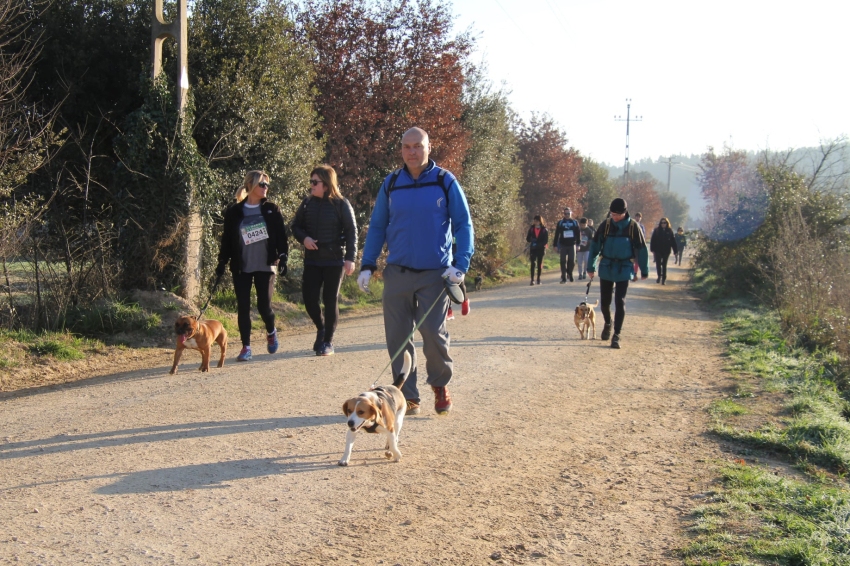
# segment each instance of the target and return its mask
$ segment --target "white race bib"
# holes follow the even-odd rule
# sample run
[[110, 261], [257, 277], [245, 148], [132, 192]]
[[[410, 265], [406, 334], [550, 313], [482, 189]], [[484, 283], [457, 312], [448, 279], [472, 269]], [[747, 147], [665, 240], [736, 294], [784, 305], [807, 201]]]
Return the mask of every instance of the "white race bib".
[[251, 224], [241, 227], [241, 232], [244, 244], [248, 245], [268, 239], [269, 237], [266, 224], [261, 220], [254, 224]]
[[574, 234], [573, 230], [565, 230], [563, 233], [563, 238], [568, 239], [570, 239], [574, 237]]
[[588, 241], [588, 237], [586, 234], [582, 234], [581, 239], [581, 244], [579, 244], [583, 247], [587, 245]]

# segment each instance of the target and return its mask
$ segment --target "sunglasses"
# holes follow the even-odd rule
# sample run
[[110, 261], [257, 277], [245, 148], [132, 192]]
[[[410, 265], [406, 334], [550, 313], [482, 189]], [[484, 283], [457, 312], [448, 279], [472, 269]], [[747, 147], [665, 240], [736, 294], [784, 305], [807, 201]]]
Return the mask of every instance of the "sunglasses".
[[310, 183], [313, 186], [315, 186], [321, 183], [323, 181], [312, 179], [311, 178]]
[[265, 182], [261, 182], [257, 184], [259, 185], [258, 186], [265, 189], [269, 188], [269, 184]]

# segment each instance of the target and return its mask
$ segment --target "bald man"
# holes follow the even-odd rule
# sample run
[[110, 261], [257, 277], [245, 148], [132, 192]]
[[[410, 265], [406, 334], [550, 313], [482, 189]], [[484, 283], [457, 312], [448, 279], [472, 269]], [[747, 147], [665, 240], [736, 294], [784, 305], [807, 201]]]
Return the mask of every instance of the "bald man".
[[[387, 265], [383, 272], [384, 288], [382, 297], [387, 348], [391, 357], [402, 347], [412, 356], [413, 367], [402, 388], [407, 402], [407, 415], [414, 415], [420, 412], [420, 398], [417, 385], [416, 354], [411, 332], [430, 307], [434, 306], [419, 328], [426, 360], [427, 381], [435, 394], [435, 411], [439, 414], [446, 414], [452, 407], [448, 386], [453, 373], [453, 363], [449, 353], [449, 336], [445, 322], [450, 300], [444, 292], [444, 277], [456, 284], [462, 283], [473, 253], [473, 228], [468, 204], [464, 193], [454, 175], [436, 164], [429, 156], [431, 149], [428, 135], [423, 129], [413, 127], [405, 132], [401, 140], [401, 150], [404, 167], [387, 176], [378, 192], [365, 241], [358, 285], [365, 292], [372, 274], [376, 271], [377, 259], [386, 243], [388, 251]], [[399, 355], [392, 364], [393, 376], [400, 375], [404, 355]], [[457, 251], [452, 252], [453, 238]]]

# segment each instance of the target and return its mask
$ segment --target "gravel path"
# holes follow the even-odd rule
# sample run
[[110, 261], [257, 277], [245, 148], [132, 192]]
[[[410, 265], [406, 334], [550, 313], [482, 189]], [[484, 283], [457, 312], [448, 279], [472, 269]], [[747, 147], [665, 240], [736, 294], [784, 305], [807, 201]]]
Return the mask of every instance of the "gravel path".
[[5, 564], [600, 564], [680, 564], [674, 550], [684, 545], [687, 515], [712, 481], [711, 466], [722, 457], [718, 446], [705, 436], [705, 408], [726, 384], [712, 321], [684, 289], [684, 270], [674, 267], [668, 286], [655, 285], [654, 278], [630, 287], [622, 350], [616, 352], [598, 340], [581, 342], [572, 320], [574, 307], [585, 297], [583, 281], [559, 286], [556, 274], [547, 274], [541, 286], [510, 285], [473, 294], [471, 315], [449, 322], [456, 373], [450, 387], [455, 408], [446, 418], [433, 415], [431, 391], [423, 392], [423, 415], [406, 419], [401, 437], [402, 462], [393, 464], [383, 459], [383, 437], [360, 435], [349, 468], [337, 467], [345, 439], [342, 401], [366, 389], [387, 361], [380, 315], [344, 321], [338, 332], [335, 356], [317, 359], [310, 350], [315, 333], [286, 337], [277, 355], [256, 354], [251, 364], [231, 362], [238, 349], [233, 343], [226, 368], [200, 374], [198, 352], [186, 351], [178, 375], [169, 376], [170, 354], [165, 352], [154, 368], [109, 376], [3, 398], [0, 429], [0, 563]]

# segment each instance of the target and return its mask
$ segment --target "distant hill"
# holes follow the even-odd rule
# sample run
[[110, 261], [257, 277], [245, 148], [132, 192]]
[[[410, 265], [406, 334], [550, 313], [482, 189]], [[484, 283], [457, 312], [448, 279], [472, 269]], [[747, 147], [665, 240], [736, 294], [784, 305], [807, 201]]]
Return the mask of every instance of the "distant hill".
[[[704, 204], [696, 178], [700, 170], [701, 155], [672, 155], [673, 163], [670, 173], [670, 190], [685, 198], [690, 208], [690, 218], [697, 220], [701, 218]], [[818, 165], [822, 156], [820, 148], [808, 147], [796, 149], [790, 152], [776, 152], [772, 155], [784, 158], [802, 174], [809, 176]], [[821, 169], [824, 178], [830, 176], [844, 181], [850, 171], [850, 150], [845, 146], [842, 151], [836, 151]], [[644, 159], [630, 164], [630, 175], [639, 172], [647, 172], [657, 179], [662, 186], [666, 186], [668, 175], [667, 157], [660, 157], [656, 160]], [[607, 169], [611, 178], [623, 177], [623, 166], [603, 164]], [[755, 162], [763, 153], [749, 151], [747, 156]]]

